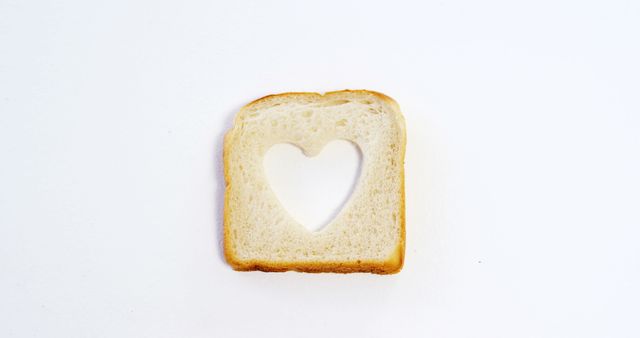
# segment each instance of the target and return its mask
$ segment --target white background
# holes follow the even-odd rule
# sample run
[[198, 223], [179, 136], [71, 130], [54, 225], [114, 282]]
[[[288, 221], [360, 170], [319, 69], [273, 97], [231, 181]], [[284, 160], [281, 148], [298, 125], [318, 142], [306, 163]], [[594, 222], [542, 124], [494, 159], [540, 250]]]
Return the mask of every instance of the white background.
[[[102, 1], [0, 1], [0, 337], [638, 337], [640, 305], [640, 1], [496, 1], [364, 2]], [[361, 87], [384, 92], [399, 101], [409, 127], [406, 163], [407, 237], [406, 263], [402, 272], [394, 276], [233, 272], [220, 255], [220, 228], [222, 195], [221, 138], [240, 106], [262, 95], [286, 91], [324, 91]]]

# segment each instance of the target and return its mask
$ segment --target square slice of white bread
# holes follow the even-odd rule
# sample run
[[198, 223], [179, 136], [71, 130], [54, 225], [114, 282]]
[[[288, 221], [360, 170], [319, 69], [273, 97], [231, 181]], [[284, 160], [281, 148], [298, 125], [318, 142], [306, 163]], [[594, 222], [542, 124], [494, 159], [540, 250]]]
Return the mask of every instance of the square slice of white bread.
[[[361, 90], [346, 90], [323, 94], [311, 93], [287, 93], [267, 96], [252, 102], [241, 109], [224, 140], [225, 203], [224, 208], [224, 249], [226, 260], [236, 270], [327, 272], [369, 272], [381, 274], [397, 273], [403, 266], [405, 241], [404, 160], [406, 136], [404, 119], [395, 100], [377, 92]], [[308, 157], [318, 154], [327, 143], [339, 139], [351, 141], [358, 146], [362, 154], [362, 164], [360, 176], [351, 196], [333, 220], [320, 231], [310, 232], [287, 213], [270, 187], [263, 169], [263, 157], [270, 147], [279, 143], [290, 143], [300, 147]]]

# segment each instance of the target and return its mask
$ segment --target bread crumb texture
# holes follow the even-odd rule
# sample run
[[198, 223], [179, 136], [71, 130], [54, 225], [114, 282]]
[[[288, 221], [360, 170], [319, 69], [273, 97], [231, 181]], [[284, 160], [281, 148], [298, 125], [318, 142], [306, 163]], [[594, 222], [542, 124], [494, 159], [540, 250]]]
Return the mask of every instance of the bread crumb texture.
[[[224, 251], [227, 262], [236, 270], [327, 272], [347, 273], [352, 272], [368, 272], [382, 274], [396, 273], [403, 267], [405, 235], [404, 184], [405, 124], [397, 103], [385, 95], [367, 90], [345, 90], [323, 94], [311, 93], [287, 93], [267, 96], [247, 104], [236, 116], [233, 127], [227, 133], [224, 140], [225, 203], [224, 208]], [[308, 157], [317, 155], [326, 144], [337, 139], [351, 141], [359, 147], [363, 156], [362, 171], [352, 195], [335, 218], [320, 231], [311, 232], [292, 218], [284, 209], [270, 187], [263, 169], [263, 157], [270, 147], [279, 143], [290, 143], [300, 147]]]

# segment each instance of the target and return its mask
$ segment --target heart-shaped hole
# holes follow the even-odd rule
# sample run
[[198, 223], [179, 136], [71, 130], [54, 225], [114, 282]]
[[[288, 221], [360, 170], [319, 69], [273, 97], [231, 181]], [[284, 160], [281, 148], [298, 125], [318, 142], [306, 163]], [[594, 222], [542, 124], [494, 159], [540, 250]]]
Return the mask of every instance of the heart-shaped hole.
[[362, 155], [360, 149], [353, 143], [341, 140], [336, 140], [326, 145], [319, 155], [312, 157], [306, 156], [300, 148], [290, 144], [277, 144], [271, 147], [264, 156], [264, 167], [266, 175], [271, 187], [281, 203], [292, 217], [311, 231], [319, 231], [333, 220], [347, 202], [355, 187], [361, 171]]

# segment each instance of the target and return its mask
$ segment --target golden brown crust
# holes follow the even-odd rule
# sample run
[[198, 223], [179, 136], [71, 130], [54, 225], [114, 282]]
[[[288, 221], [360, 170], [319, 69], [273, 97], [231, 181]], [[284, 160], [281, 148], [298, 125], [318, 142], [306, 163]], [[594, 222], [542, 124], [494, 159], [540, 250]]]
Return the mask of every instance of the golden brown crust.
[[223, 168], [225, 184], [225, 195], [223, 209], [223, 249], [225, 258], [229, 264], [233, 267], [236, 260], [231, 250], [230, 243], [231, 243], [230, 238], [228, 222], [229, 218], [229, 201], [227, 197], [231, 188], [230, 183], [229, 167], [228, 162], [229, 141], [230, 136], [233, 131], [233, 128], [225, 134], [223, 142]]
[[270, 100], [275, 99], [282, 97], [300, 96], [315, 97], [324, 97], [346, 93], [364, 94], [373, 95], [391, 105], [394, 109], [394, 110], [400, 114], [399, 106], [396, 101], [391, 98], [385, 94], [374, 91], [357, 89], [358, 90], [343, 90], [327, 92], [323, 94], [314, 92], [288, 92], [276, 94], [270, 94], [254, 100], [242, 107], [240, 111], [242, 111], [259, 104]]
[[260, 261], [255, 260], [245, 261], [239, 259], [234, 255], [229, 232], [229, 202], [227, 197], [231, 188], [231, 181], [228, 168], [229, 139], [232, 137], [237, 120], [234, 125], [224, 136], [223, 149], [223, 159], [225, 186], [225, 192], [223, 216], [223, 238], [224, 256], [230, 266], [237, 271], [251, 271], [278, 272], [293, 271], [315, 273], [329, 272], [336, 273], [349, 273], [360, 272], [380, 274], [394, 274], [400, 271], [404, 265], [405, 243], [406, 237], [404, 163], [406, 148], [406, 133], [403, 118], [398, 105], [396, 101], [384, 94], [368, 90], [341, 90], [329, 92], [323, 94], [311, 92], [291, 92], [268, 95], [253, 101], [242, 107], [236, 119], [240, 116], [242, 111], [261, 103], [276, 98], [290, 96], [327, 96], [345, 93], [359, 93], [373, 95], [383, 100], [392, 106], [399, 117], [403, 132], [403, 138], [401, 159], [403, 163], [401, 170], [401, 195], [400, 217], [401, 221], [400, 228], [401, 233], [400, 240], [396, 249], [390, 257], [384, 261], [322, 262], [282, 262]]
[[364, 272], [380, 274], [393, 274], [398, 272], [402, 266], [398, 264], [397, 260], [390, 260], [381, 262], [308, 262], [304, 263], [292, 262], [278, 263], [280, 262], [258, 261], [251, 261], [241, 262], [237, 261], [229, 262], [233, 269], [237, 271], [250, 271], [279, 272], [292, 271], [316, 273], [330, 272], [337, 273], [345, 273]]

